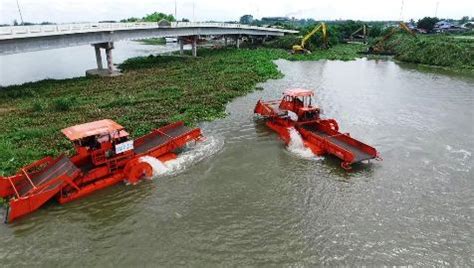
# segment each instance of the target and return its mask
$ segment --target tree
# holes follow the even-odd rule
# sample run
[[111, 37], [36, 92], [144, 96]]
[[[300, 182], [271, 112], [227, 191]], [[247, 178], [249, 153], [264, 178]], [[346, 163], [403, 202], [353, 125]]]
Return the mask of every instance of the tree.
[[19, 25], [17, 20], [15, 19], [14, 18], [13, 25], [14, 26], [18, 26]]
[[154, 12], [154, 13], [146, 15], [142, 20], [148, 22], [157, 22], [163, 20], [163, 19], [168, 21], [171, 22], [176, 21], [176, 20], [173, 15], [167, 15], [163, 13], [159, 12]]
[[429, 32], [432, 31], [436, 23], [440, 21], [439, 20], [437, 17], [425, 17], [422, 19], [418, 20], [417, 24], [417, 28], [424, 29]]
[[184, 18], [180, 21], [185, 22], [189, 22], [189, 20], [190, 19]]
[[243, 24], [251, 24], [253, 21], [253, 16], [251, 15], [243, 15], [240, 19], [240, 23]]
[[133, 17], [129, 17], [131, 18], [123, 19], [119, 22], [136, 22], [140, 20], [139, 18]]
[[460, 21], [461, 24], [463, 24], [469, 21], [469, 16], [463, 16]]

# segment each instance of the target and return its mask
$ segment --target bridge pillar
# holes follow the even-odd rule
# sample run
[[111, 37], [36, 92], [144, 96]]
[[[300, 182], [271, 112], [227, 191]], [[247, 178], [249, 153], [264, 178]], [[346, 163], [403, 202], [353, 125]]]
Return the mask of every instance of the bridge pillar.
[[183, 55], [184, 53], [184, 40], [181, 38], [178, 39], [180, 50], [179, 49], [180, 55]]
[[240, 38], [238, 35], [236, 38], [236, 48], [239, 49], [240, 47]]
[[[121, 75], [119, 71], [115, 70], [112, 57], [113, 42], [107, 42], [105, 43], [93, 44], [95, 52], [96, 59], [97, 65], [97, 69], [93, 69], [89, 70], [86, 71], [86, 75], [108, 76], [108, 77], [112, 76], [116, 76]], [[100, 49], [105, 49], [106, 55], [107, 65], [107, 69], [104, 69], [103, 66], [102, 61], [102, 57]]]
[[105, 49], [106, 53], [107, 65], [109, 74], [112, 74], [114, 72], [114, 68], [113, 64], [112, 55], [113, 43], [111, 42], [109, 43], [108, 43], [106, 48]]
[[224, 46], [227, 47], [228, 43], [228, 39], [226, 35], [224, 38]]
[[197, 57], [197, 41], [198, 37], [197, 36], [193, 36], [192, 39], [192, 55], [193, 57]]
[[99, 69], [103, 69], [102, 60], [101, 52], [100, 50], [100, 46], [96, 44], [97, 45], [93, 45], [95, 50], [96, 60], [98, 70]]

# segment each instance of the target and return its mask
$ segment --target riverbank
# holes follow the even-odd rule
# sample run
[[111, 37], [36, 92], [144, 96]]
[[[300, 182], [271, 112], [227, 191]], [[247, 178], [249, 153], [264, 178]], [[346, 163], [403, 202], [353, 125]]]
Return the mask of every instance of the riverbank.
[[225, 115], [225, 106], [230, 100], [254, 90], [257, 83], [282, 77], [273, 61], [279, 58], [294, 60], [302, 60], [335, 59], [348, 60], [356, 58], [358, 47], [346, 46], [336, 46], [333, 50], [319, 51], [307, 57], [289, 55], [285, 50], [271, 49], [241, 49], [199, 50], [199, 58], [172, 56], [152, 56], [129, 59], [121, 65], [123, 75], [112, 79], [84, 77], [60, 80], [47, 80], [2, 88], [0, 92], [0, 152], [0, 174], [10, 174], [20, 167], [47, 155], [58, 155], [64, 152], [72, 152], [72, 145], [60, 134], [60, 129], [77, 124], [104, 118], [110, 118], [125, 126], [134, 137], [142, 135], [154, 128], [180, 119], [191, 125], [204, 120], [212, 120]]
[[166, 44], [166, 39], [163, 37], [159, 38], [153, 38], [137, 40], [136, 42], [139, 42], [146, 45], [162, 45]]
[[397, 34], [387, 41], [385, 45], [385, 50], [395, 54], [395, 59], [404, 62], [420, 64], [448, 68], [452, 70], [474, 72], [474, 40], [469, 38], [460, 38], [456, 36], [444, 35], [419, 35], [415, 38], [407, 34]]

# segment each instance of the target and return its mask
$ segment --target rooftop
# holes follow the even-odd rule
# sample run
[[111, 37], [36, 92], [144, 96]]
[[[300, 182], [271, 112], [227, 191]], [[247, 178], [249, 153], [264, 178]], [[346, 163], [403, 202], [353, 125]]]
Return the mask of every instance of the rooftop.
[[128, 133], [124, 131], [124, 127], [113, 121], [109, 119], [104, 119], [102, 120], [96, 121], [78, 125], [66, 128], [60, 131], [70, 140], [73, 141], [78, 140], [83, 138], [97, 135], [112, 134], [121, 135], [119, 137], [128, 136]]
[[284, 91], [284, 95], [286, 95], [296, 97], [314, 96], [314, 92], [312, 90], [297, 88], [293, 88], [295, 89], [288, 89]]

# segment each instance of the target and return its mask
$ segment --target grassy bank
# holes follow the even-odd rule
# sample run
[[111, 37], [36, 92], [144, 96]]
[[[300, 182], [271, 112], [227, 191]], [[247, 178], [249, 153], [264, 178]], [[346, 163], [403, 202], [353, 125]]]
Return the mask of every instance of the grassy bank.
[[395, 58], [400, 61], [421, 64], [446, 67], [453, 69], [464, 70], [474, 70], [474, 40], [467, 38], [456, 38], [455, 36], [443, 35], [426, 36], [420, 35], [415, 38], [406, 34], [397, 34], [386, 42], [385, 49], [393, 52], [396, 54]]
[[144, 39], [136, 40], [136, 41], [146, 45], [161, 45], [166, 44], [166, 39], [162, 37], [163, 38], [154, 38]]
[[[135, 137], [143, 134], [154, 128], [176, 120], [183, 120], [190, 125], [203, 120], [210, 120], [224, 116], [225, 106], [232, 99], [252, 91], [257, 83], [283, 76], [272, 61], [279, 58], [294, 60], [302, 59], [302, 56], [291, 56], [286, 51], [277, 49], [223, 49], [219, 50], [199, 50], [199, 58], [170, 56], [157, 56], [141, 57], [128, 60], [122, 65], [123, 75], [115, 78], [97, 78], [85, 77], [61, 80], [46, 80], [0, 89], [0, 174], [9, 174], [24, 165], [47, 155], [58, 155], [64, 152], [71, 152], [72, 148], [59, 131], [64, 127], [99, 119], [110, 118], [124, 125]], [[311, 60], [326, 58], [347, 60], [357, 57], [357, 48], [350, 46], [337, 46], [333, 50], [316, 52], [304, 59]]]

